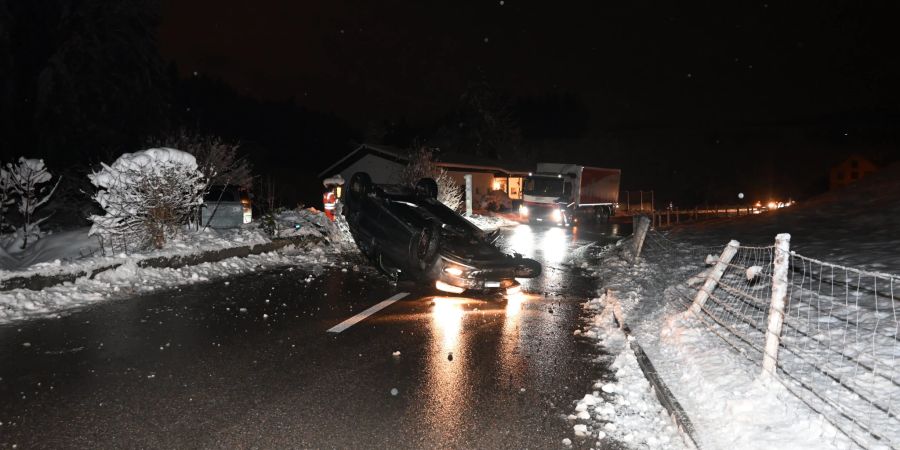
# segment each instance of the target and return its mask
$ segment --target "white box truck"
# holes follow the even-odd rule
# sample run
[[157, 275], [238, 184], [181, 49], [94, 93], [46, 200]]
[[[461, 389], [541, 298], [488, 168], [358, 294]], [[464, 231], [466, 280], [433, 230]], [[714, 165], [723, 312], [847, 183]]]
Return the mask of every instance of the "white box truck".
[[532, 223], [544, 223], [568, 226], [585, 217], [602, 221], [614, 214], [618, 198], [621, 175], [621, 169], [596, 168], [574, 164], [548, 163], [538, 163], [536, 172], [532, 172], [523, 181], [523, 202], [519, 209], [520, 216], [527, 219]]

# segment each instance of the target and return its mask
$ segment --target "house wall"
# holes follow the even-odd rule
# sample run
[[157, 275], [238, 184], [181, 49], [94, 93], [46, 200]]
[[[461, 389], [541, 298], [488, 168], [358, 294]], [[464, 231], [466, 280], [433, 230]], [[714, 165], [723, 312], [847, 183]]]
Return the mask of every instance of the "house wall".
[[491, 191], [494, 175], [490, 173], [483, 173], [452, 170], [447, 170], [447, 172], [451, 177], [455, 181], [462, 187], [465, 188], [465, 182], [464, 175], [468, 173], [472, 173], [473, 197], [476, 198], [479, 196], [487, 194]]
[[348, 183], [353, 174], [360, 171], [367, 172], [375, 184], [395, 184], [400, 182], [400, 175], [404, 167], [403, 164], [388, 160], [371, 154], [367, 154], [340, 172], [345, 181]]
[[853, 156], [831, 169], [829, 179], [829, 189], [834, 189], [841, 188], [862, 179], [878, 170], [877, 167], [870, 161], [862, 157], [857, 156]]

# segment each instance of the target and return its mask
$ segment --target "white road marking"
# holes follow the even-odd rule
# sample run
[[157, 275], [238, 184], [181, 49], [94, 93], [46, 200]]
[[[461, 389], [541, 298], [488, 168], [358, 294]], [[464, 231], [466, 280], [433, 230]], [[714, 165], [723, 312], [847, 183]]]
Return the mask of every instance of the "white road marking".
[[385, 308], [395, 302], [409, 295], [409, 292], [401, 292], [361, 312], [333, 327], [326, 331], [332, 333], [339, 333], [364, 320], [370, 316]]

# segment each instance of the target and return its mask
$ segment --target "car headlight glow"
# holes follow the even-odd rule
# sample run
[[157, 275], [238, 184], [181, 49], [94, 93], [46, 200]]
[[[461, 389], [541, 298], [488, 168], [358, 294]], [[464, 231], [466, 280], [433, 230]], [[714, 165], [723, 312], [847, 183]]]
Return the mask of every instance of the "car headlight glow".
[[562, 220], [562, 214], [560, 209], [554, 209], [552, 213], [552, 217], [553, 221], [557, 222], [561, 222]]
[[520, 205], [519, 208], [519, 214], [523, 216], [528, 216], [529, 212], [529, 211], [528, 207], [524, 205]]
[[438, 280], [435, 284], [436, 289], [446, 292], [454, 293], [458, 294], [464, 292], [465, 288], [454, 286]]
[[443, 271], [451, 275], [459, 277], [463, 274], [463, 270], [461, 268], [457, 267], [449, 266], [451, 267], [445, 267]]

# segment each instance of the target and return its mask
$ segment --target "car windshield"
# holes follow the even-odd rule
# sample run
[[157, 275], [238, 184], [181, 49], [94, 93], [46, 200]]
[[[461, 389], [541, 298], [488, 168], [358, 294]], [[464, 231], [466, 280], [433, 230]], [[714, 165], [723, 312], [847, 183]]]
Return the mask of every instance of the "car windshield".
[[542, 177], [529, 177], [524, 180], [524, 187], [523, 192], [527, 195], [550, 197], [558, 197], [564, 195], [564, 180], [560, 178]]
[[204, 202], [238, 202], [240, 199], [238, 192], [232, 187], [215, 186], [210, 188], [209, 192], [204, 197]]

